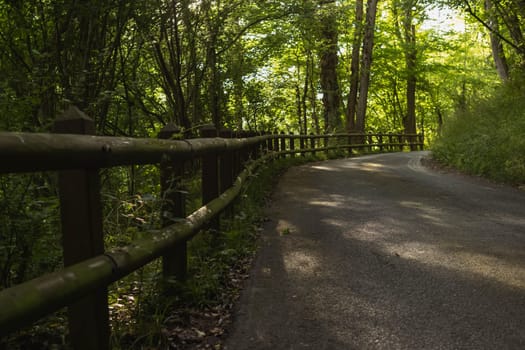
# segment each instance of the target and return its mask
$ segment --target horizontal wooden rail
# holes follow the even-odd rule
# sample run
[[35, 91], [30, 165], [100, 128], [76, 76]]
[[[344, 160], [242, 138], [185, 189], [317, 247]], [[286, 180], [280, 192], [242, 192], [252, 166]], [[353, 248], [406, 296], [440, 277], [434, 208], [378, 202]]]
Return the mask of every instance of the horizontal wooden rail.
[[189, 240], [211, 220], [216, 217], [237, 197], [248, 177], [265, 161], [277, 155], [273, 153], [260, 158], [256, 161], [251, 163], [237, 178], [232, 187], [227, 190], [214, 200], [199, 209], [178, 223], [152, 233], [151, 237], [138, 240], [127, 246], [107, 251], [103, 254], [66, 268], [57, 272], [42, 276], [0, 292], [0, 335], [5, 335], [65, 306], [97, 289], [118, 280], [159, 257], [176, 244], [180, 242]]
[[276, 138], [283, 136], [287, 138], [298, 139], [316, 139], [333, 138], [354, 137], [358, 138], [359, 137], [370, 137], [368, 136], [377, 137], [388, 137], [389, 135], [397, 137], [401, 136], [407, 138], [411, 138], [420, 137], [422, 134], [418, 134], [384, 133], [336, 133], [332, 134], [324, 134], [318, 135], [314, 134], [306, 135], [295, 135], [291, 134], [277, 135], [270, 135]]
[[0, 132], [0, 173], [46, 171], [86, 168], [103, 168], [116, 166], [148, 164], [159, 164], [164, 157], [188, 159], [212, 153], [220, 153], [242, 149], [263, 142], [272, 136], [261, 136], [241, 139], [205, 138], [190, 139], [182, 141], [174, 140], [145, 139], [64, 134], [12, 133]]
[[[269, 139], [325, 139], [378, 136], [417, 137], [421, 135], [387, 134], [337, 134], [315, 135], [267, 135], [241, 139], [208, 138], [181, 140], [137, 139], [133, 138], [95, 136], [67, 134], [9, 133], [0, 132], [0, 173], [28, 172], [88, 168], [103, 168], [116, 166], [150, 164], [159, 164], [164, 157], [188, 159], [214, 153], [238, 150], [261, 143]], [[347, 147], [363, 148], [369, 146], [406, 146], [413, 145], [423, 147], [423, 142], [418, 140], [414, 142], [395, 142], [348, 144]]]

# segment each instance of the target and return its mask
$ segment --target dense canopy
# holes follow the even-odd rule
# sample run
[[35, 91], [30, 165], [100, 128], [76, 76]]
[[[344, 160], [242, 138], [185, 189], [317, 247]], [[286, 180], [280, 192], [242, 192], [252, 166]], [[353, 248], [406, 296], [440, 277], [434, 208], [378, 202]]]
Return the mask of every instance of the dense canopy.
[[[279, 130], [303, 133], [342, 130], [359, 130], [424, 132], [432, 136], [454, 108], [468, 106], [476, 96], [490, 93], [490, 88], [498, 83], [497, 71], [505, 81], [521, 64], [524, 48], [521, 26], [524, 9], [519, 1], [452, 1], [439, 3], [424, 0], [354, 1], [301, 0], [279, 1], [160, 0], [136, 2], [117, 0], [52, 1], [46, 0], [0, 1], [0, 130], [48, 131], [52, 122], [67, 105], [74, 104], [96, 120], [98, 134], [138, 136], [152, 135], [171, 120], [189, 131], [211, 121], [217, 126], [255, 130]], [[462, 29], [452, 25], [457, 21], [465, 22]], [[496, 65], [491, 58], [491, 42]]]

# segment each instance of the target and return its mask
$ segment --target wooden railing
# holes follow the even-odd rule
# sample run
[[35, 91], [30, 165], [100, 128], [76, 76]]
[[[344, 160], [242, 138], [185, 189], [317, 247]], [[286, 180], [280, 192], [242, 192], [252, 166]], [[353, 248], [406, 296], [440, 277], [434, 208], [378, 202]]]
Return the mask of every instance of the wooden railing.
[[[357, 149], [368, 151], [399, 151], [405, 149], [423, 149], [423, 138], [419, 135], [376, 134], [296, 135], [274, 134], [258, 135], [223, 131], [219, 134], [212, 128], [205, 129], [203, 136], [212, 137], [183, 140], [173, 140], [179, 131], [170, 125], [164, 128], [157, 139], [144, 139], [94, 136], [94, 122], [72, 106], [55, 125], [56, 134], [22, 133], [0, 133], [0, 174], [42, 171], [58, 171], [63, 244], [64, 268], [60, 270], [0, 291], [0, 336], [4, 336], [67, 305], [71, 346], [76, 349], [109, 349], [108, 285], [156, 259], [162, 258], [164, 276], [184, 280], [187, 271], [186, 243], [203, 228], [217, 225], [219, 216], [237, 197], [248, 176], [265, 161], [277, 157], [295, 156], [333, 150], [352, 152]], [[162, 229], [151, 233], [149, 237], [134, 241], [127, 246], [104, 251], [99, 169], [103, 168], [138, 164], [155, 164], [160, 167], [161, 195], [163, 199], [162, 218]], [[183, 191], [179, 191], [184, 160], [199, 159], [202, 169], [202, 198], [204, 205], [186, 217]]]

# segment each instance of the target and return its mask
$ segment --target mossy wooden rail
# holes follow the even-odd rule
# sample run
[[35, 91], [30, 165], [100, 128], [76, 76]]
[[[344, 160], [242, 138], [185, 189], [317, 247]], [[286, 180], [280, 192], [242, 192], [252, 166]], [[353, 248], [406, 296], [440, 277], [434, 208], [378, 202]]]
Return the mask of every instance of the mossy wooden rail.
[[[186, 271], [186, 243], [203, 228], [209, 226], [237, 197], [248, 176], [266, 161], [278, 157], [303, 155], [309, 152], [325, 152], [333, 150], [352, 151], [359, 148], [368, 151], [388, 151], [423, 148], [423, 138], [419, 135], [379, 134], [288, 135], [281, 133], [249, 135], [225, 130], [218, 133], [212, 127], [206, 130], [208, 138], [181, 140], [170, 139], [177, 134], [177, 129], [170, 125], [163, 129], [158, 139], [147, 139], [95, 136], [93, 122], [75, 108], [70, 108], [56, 125], [56, 131], [68, 134], [0, 133], [0, 174], [42, 171], [58, 171], [63, 241], [64, 268], [10, 288], [0, 291], [0, 336], [4, 336], [64, 306], [68, 307], [69, 328], [71, 345], [76, 349], [109, 349], [109, 321], [107, 299], [107, 286], [154, 260], [162, 257], [164, 276], [184, 279]], [[99, 168], [140, 164], [158, 164], [161, 170], [161, 196], [169, 199], [163, 210], [163, 228], [154, 232], [147, 238], [134, 241], [126, 247], [104, 250], [100, 198]], [[181, 161], [201, 158], [203, 207], [187, 216], [179, 189]]]

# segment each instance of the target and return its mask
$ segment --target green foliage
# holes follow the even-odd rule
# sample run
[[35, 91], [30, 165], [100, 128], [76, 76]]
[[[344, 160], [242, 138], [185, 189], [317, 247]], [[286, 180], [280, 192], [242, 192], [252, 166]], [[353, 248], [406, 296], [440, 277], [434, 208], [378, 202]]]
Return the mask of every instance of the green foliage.
[[110, 340], [112, 349], [140, 349], [143, 344], [158, 344], [161, 336], [161, 324], [168, 316], [170, 308], [178, 298], [170, 298], [160, 293], [161, 289], [161, 261], [157, 260], [136, 271], [111, 285], [109, 289], [109, 296], [108, 301], [112, 331]]
[[[323, 19], [334, 14], [338, 27], [338, 77], [341, 99], [345, 102], [348, 93], [350, 56], [355, 28], [355, 3], [347, 0], [323, 7], [316, 1], [233, 0], [229, 2], [163, 0], [153, 3], [91, 0], [82, 2], [28, 0], [22, 4], [11, 1], [0, 1], [0, 113], [0, 130], [50, 131], [54, 119], [69, 102], [75, 103], [96, 121], [98, 133], [108, 135], [153, 136], [167, 121], [186, 122], [189, 130], [214, 118], [223, 126], [256, 130], [283, 130], [297, 133], [324, 130], [323, 112], [320, 96], [320, 54], [323, 50], [322, 37]], [[438, 131], [442, 119], [454, 105], [467, 104], [486, 82], [489, 64], [488, 41], [481, 26], [472, 24], [463, 36], [451, 32], [439, 33], [422, 27], [430, 1], [402, 1], [404, 5], [414, 4], [417, 35], [417, 104], [418, 128], [429, 136]], [[402, 131], [402, 120], [406, 111], [404, 54], [406, 47], [400, 39], [399, 24], [404, 18], [400, 7], [396, 18], [393, 10], [399, 7], [399, 0], [380, 3], [369, 100], [368, 131]], [[345, 108], [344, 103], [340, 106], [341, 116]]]
[[489, 98], [480, 99], [476, 105], [464, 111], [458, 111], [455, 117], [445, 127], [442, 134], [433, 147], [433, 153], [435, 158], [469, 173], [487, 177], [499, 181], [514, 183], [525, 183], [525, 120], [525, 91], [522, 77], [500, 86]]
[[61, 248], [59, 226], [59, 210], [58, 201], [54, 188], [54, 178], [46, 175], [35, 174], [30, 176], [0, 176], [0, 289], [6, 288], [10, 286], [38, 276], [43, 273], [54, 270], [61, 265]]
[[101, 196], [103, 204], [103, 222], [106, 247], [123, 246], [135, 239], [139, 239], [150, 230], [160, 227], [159, 209], [162, 202], [158, 195], [160, 191], [158, 167], [153, 166], [133, 166], [129, 167], [120, 167], [105, 169], [101, 172], [102, 185]]

